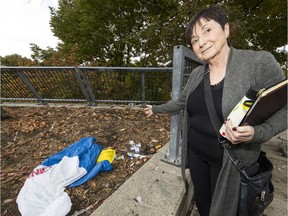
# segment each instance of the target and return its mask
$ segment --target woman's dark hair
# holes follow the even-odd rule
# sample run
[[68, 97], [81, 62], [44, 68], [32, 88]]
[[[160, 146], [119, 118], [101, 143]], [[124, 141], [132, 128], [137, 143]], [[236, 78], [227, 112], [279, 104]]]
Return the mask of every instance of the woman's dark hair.
[[191, 44], [192, 30], [196, 23], [200, 21], [201, 18], [203, 18], [207, 20], [214, 20], [221, 25], [221, 26], [224, 31], [224, 27], [227, 22], [228, 24], [228, 16], [226, 12], [221, 8], [217, 6], [210, 6], [208, 7], [203, 9], [196, 13], [190, 20], [186, 28], [186, 32], [185, 34], [187, 43], [191, 46], [193, 46]]

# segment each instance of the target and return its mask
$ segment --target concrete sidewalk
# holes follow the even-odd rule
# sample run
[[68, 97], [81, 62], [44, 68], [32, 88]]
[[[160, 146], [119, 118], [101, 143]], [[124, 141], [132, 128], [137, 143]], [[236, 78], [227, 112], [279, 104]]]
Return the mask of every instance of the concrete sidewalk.
[[[162, 161], [167, 150], [169, 143], [168, 143], [146, 163], [122, 185], [108, 199], [104, 201], [102, 205], [93, 212], [90, 216], [124, 216], [128, 215], [135, 216], [169, 216], [167, 215], [200, 216], [196, 208], [190, 205], [193, 195], [193, 191], [190, 180], [190, 185], [189, 194], [185, 194], [185, 190], [181, 175], [181, 169], [178, 167]], [[264, 144], [263, 145], [263, 149], [271, 160], [274, 166], [273, 175], [273, 181], [275, 189], [275, 198], [263, 215], [270, 216], [287, 216], [287, 158], [282, 156], [278, 149], [281, 141], [278, 137], [280, 136], [287, 140], [287, 131], [285, 131]], [[189, 210], [189, 206], [192, 210], [192, 214]]]
[[[167, 150], [169, 144], [166, 144], [158, 153], [154, 154], [152, 158], [148, 161], [109, 197], [101, 206], [97, 208], [95, 212], [90, 215], [93, 216], [112, 216], [120, 215], [118, 216], [130, 215], [137, 216], [135, 215], [148, 216], [160, 216], [177, 215], [177, 212], [180, 205], [185, 205], [182, 202], [185, 195], [185, 188], [182, 180], [180, 167], [175, 166], [162, 161]], [[193, 194], [189, 194], [191, 199]], [[182, 208], [189, 208], [187, 206]]]

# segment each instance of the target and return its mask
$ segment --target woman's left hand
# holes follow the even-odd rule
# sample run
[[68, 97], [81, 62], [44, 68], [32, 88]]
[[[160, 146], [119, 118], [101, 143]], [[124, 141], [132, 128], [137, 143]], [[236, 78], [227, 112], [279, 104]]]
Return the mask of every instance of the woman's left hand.
[[226, 128], [226, 138], [233, 144], [246, 143], [251, 141], [254, 135], [254, 131], [255, 132], [253, 127], [248, 125], [246, 126], [233, 127], [232, 122], [231, 120], [227, 120], [225, 124]]

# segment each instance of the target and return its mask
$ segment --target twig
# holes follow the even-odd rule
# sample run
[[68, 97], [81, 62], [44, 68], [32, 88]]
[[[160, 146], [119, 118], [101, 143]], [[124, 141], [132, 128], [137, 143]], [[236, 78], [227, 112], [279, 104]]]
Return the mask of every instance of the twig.
[[75, 213], [71, 216], [77, 216], [89, 210], [90, 209], [92, 209], [95, 205], [99, 204], [97, 203], [101, 200], [101, 196], [94, 204], [92, 204], [85, 208], [79, 211], [75, 211]]

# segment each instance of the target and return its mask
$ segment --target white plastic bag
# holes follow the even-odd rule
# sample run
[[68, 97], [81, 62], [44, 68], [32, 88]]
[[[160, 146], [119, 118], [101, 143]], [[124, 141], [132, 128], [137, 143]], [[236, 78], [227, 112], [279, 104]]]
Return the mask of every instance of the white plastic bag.
[[[70, 198], [66, 192], [64, 192], [66, 186], [72, 183], [80, 178], [88, 172], [83, 168], [79, 166], [79, 158], [76, 156], [72, 157], [68, 157], [64, 156], [60, 163], [55, 165], [51, 167], [45, 167], [42, 165], [36, 167], [21, 189], [16, 201], [18, 205], [18, 208], [22, 215], [23, 216], [64, 216], [70, 212], [72, 204]], [[41, 169], [41, 172], [36, 171]]]

